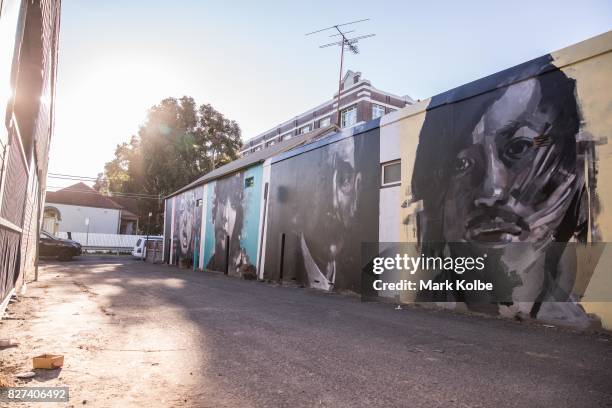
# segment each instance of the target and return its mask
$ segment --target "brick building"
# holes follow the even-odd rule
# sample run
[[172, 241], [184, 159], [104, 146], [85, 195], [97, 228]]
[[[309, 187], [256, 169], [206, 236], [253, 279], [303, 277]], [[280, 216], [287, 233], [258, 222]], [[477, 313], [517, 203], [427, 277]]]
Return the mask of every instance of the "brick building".
[[[340, 100], [340, 127], [344, 128], [373, 119], [411, 104], [415, 102], [408, 96], [400, 96], [374, 88], [369, 80], [363, 78], [361, 73], [348, 70], [343, 79]], [[336, 92], [333, 98], [314, 108], [309, 110], [258, 135], [245, 142], [241, 151], [241, 155], [246, 155], [297, 135], [302, 134], [337, 123], [337, 99], [338, 93]]]

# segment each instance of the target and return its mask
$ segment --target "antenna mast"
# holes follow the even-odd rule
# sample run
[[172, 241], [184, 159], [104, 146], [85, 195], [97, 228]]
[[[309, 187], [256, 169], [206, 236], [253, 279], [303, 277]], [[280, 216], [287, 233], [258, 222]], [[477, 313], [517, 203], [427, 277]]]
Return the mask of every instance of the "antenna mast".
[[342, 88], [343, 62], [345, 46], [352, 54], [358, 54], [359, 50], [356, 44], [359, 40], [375, 36], [375, 34], [369, 34], [350, 38], [345, 35], [356, 30], [342, 31], [340, 27], [354, 24], [370, 20], [368, 18], [364, 19], [336, 25], [318, 30], [305, 34], [307, 36], [329, 30], [334, 30], [338, 32], [329, 36], [331, 37], [340, 36], [341, 40], [336, 42], [325, 44], [318, 47], [323, 48], [339, 45], [341, 50], [340, 55], [340, 68], [337, 99], [337, 123], [338, 127], [341, 127], [340, 109], [340, 100]]

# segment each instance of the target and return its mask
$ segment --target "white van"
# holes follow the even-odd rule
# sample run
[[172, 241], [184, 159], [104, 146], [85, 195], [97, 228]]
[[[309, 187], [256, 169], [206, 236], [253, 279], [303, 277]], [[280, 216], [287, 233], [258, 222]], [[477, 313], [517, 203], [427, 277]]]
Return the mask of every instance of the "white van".
[[146, 257], [146, 250], [145, 241], [156, 241], [163, 242], [163, 237], [161, 236], [149, 236], [148, 238], [146, 237], [142, 237], [138, 239], [134, 247], [132, 252], [132, 256], [139, 258], [143, 258]]

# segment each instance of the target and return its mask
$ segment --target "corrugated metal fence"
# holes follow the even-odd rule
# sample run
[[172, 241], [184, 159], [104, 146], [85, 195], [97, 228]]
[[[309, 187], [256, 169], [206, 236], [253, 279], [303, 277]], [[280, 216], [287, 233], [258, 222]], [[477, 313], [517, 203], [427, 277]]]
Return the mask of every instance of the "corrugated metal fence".
[[58, 238], [71, 239], [81, 244], [86, 249], [97, 250], [132, 250], [139, 238], [144, 236], [138, 235], [125, 235], [115, 234], [93, 233], [72, 232], [69, 237], [67, 232], [58, 232]]

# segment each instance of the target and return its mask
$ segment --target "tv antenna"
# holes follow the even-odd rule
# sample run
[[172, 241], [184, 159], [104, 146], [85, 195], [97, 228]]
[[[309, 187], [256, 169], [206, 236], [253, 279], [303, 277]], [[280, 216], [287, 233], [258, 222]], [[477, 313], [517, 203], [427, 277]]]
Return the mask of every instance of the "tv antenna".
[[329, 30], [334, 30], [338, 32], [329, 36], [331, 37], [338, 36], [342, 38], [338, 41], [318, 46], [320, 48], [324, 48], [332, 46], [340, 46], [341, 51], [340, 54], [340, 71], [338, 87], [337, 104], [337, 123], [338, 127], [341, 127], [340, 109], [340, 99], [342, 88], [343, 63], [345, 47], [350, 52], [357, 55], [359, 51], [357, 44], [360, 40], [375, 36], [375, 34], [368, 34], [350, 38], [345, 35], [356, 30], [342, 31], [341, 27], [367, 21], [370, 19], [366, 19], [358, 20], [346, 23], [334, 25], [326, 28], [321, 29], [305, 34], [307, 36]]

